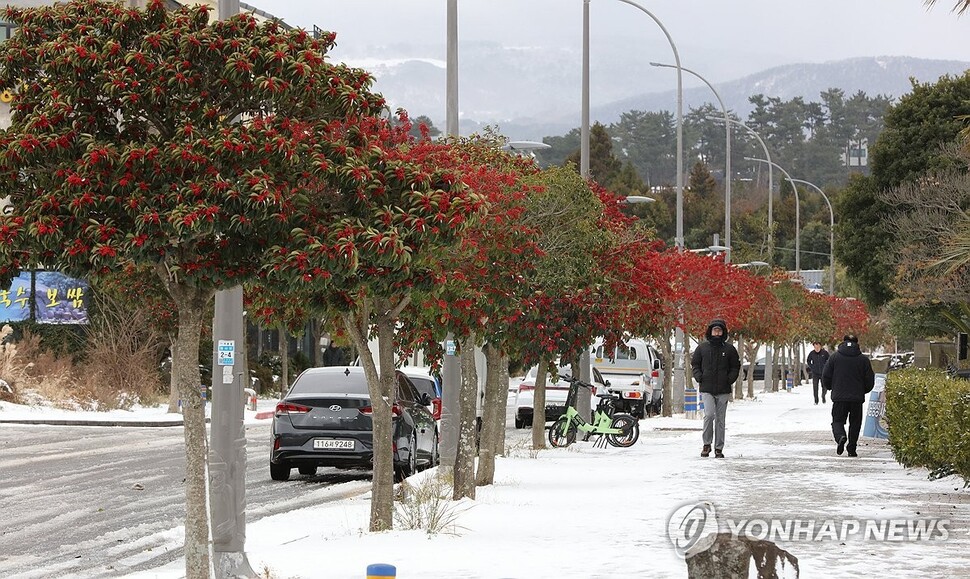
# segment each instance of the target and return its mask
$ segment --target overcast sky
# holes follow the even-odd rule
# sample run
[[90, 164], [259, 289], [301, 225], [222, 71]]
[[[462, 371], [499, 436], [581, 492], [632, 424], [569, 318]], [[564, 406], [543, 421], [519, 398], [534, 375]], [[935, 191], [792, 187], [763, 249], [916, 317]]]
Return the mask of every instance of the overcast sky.
[[[683, 66], [695, 69], [713, 82], [730, 80], [771, 66], [801, 62], [822, 62], [856, 56], [895, 55], [970, 61], [970, 16], [959, 18], [950, 11], [955, 0], [941, 0], [929, 11], [920, 0], [638, 0], [664, 24], [678, 48]], [[338, 33], [338, 47], [333, 56], [361, 57], [370, 46], [403, 43], [439, 45], [443, 61], [447, 0], [245, 0], [295, 25], [309, 28], [315, 25]], [[494, 40], [507, 45], [541, 45], [580, 50], [583, 0], [459, 0], [459, 41]], [[672, 53], [659, 27], [644, 13], [618, 0], [591, 0], [591, 58], [609, 58], [608, 50], [642, 51], [646, 60], [672, 60]]]

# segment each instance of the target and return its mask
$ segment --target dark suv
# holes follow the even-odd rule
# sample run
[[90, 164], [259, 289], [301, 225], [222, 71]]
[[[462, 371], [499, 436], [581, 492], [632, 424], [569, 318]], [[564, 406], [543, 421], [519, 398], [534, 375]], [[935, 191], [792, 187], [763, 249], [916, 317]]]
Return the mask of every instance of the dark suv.
[[[276, 408], [272, 424], [272, 447], [270, 459], [270, 472], [272, 480], [287, 481], [293, 466], [305, 475], [315, 474], [317, 467], [324, 466], [343, 468], [371, 468], [373, 457], [371, 402], [366, 378], [361, 367], [327, 367], [309, 369], [300, 374]], [[432, 403], [428, 394], [420, 394], [408, 377], [398, 371], [393, 405], [394, 469], [399, 478], [410, 476], [420, 467], [428, 467], [438, 464], [438, 436], [434, 419], [428, 407]]]

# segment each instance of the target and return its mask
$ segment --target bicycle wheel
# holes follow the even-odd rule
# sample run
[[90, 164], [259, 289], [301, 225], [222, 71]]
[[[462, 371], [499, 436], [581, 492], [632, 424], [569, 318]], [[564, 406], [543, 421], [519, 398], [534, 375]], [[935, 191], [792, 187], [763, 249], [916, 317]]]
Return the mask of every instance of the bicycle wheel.
[[549, 430], [548, 439], [552, 447], [565, 447], [570, 445], [575, 442], [577, 431], [575, 424], [571, 422], [564, 416], [558, 419]]
[[606, 439], [612, 446], [625, 448], [631, 446], [636, 443], [639, 437], [639, 422], [631, 415], [622, 413], [614, 415], [610, 428], [622, 430], [622, 434], [607, 434]]

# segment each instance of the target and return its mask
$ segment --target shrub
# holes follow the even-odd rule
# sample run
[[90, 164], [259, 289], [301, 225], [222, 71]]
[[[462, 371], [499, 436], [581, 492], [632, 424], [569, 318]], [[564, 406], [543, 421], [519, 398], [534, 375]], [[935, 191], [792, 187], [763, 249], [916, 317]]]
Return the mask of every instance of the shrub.
[[886, 420], [888, 424], [889, 442], [896, 460], [906, 467], [928, 467], [932, 461], [928, 446], [929, 436], [926, 401], [929, 381], [939, 379], [936, 371], [911, 368], [892, 372], [887, 375], [886, 387]]
[[888, 374], [886, 388], [886, 415], [889, 431], [889, 442], [897, 461], [908, 467], [924, 467], [930, 470], [930, 479], [957, 473], [970, 486], [970, 381], [954, 379], [941, 370], [905, 369]]
[[970, 381], [959, 379], [944, 379], [932, 384], [927, 397], [929, 433], [929, 450], [936, 464], [932, 475], [937, 477], [957, 474], [970, 484]]

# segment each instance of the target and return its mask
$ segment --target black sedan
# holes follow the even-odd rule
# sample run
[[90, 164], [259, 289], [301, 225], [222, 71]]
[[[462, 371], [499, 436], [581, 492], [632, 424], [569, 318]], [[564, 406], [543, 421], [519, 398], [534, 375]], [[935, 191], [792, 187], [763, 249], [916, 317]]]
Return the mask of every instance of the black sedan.
[[[317, 467], [372, 468], [373, 454], [371, 403], [366, 378], [361, 367], [326, 367], [309, 369], [300, 374], [276, 408], [272, 426], [272, 447], [270, 461], [271, 479], [281, 481], [288, 480], [292, 468], [297, 467], [301, 475], [314, 475]], [[429, 467], [438, 464], [438, 435], [432, 414], [427, 407], [433, 403], [426, 394], [420, 394], [408, 377], [398, 371], [393, 408], [394, 468], [399, 479], [411, 475], [421, 467]]]
[[[766, 359], [762, 357], [755, 361], [753, 372], [753, 380], [764, 380], [766, 367]], [[781, 377], [783, 361], [779, 359], [774, 365], [774, 372], [776, 379], [780, 379]], [[751, 365], [745, 363], [742, 367], [741, 375], [746, 379]], [[787, 363], [790, 370], [794, 368], [789, 360]]]

